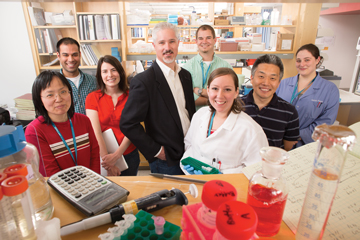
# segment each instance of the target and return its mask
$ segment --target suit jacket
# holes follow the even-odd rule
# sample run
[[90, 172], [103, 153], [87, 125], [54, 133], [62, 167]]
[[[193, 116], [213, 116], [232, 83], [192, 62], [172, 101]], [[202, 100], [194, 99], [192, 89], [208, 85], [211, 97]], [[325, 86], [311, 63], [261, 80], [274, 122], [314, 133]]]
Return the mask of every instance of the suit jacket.
[[[154, 157], [159, 151], [161, 146], [164, 146], [168, 166], [172, 166], [178, 164], [184, 152], [184, 136], [180, 118], [173, 95], [165, 77], [158, 64], [155, 61], [149, 69], [137, 75], [131, 80], [128, 100], [122, 113], [120, 124], [120, 129], [140, 151], [150, 163], [156, 160]], [[179, 73], [179, 77], [181, 81], [184, 93], [186, 105], [190, 120], [195, 112], [195, 107], [191, 75], [187, 70], [181, 69]], [[141, 122], [144, 122], [146, 131], [142, 128]]]

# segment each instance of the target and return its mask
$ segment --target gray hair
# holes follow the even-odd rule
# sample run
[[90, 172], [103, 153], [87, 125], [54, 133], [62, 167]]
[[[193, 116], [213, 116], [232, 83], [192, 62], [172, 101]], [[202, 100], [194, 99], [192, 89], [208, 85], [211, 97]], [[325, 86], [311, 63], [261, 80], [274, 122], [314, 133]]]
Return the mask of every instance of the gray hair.
[[157, 38], [157, 33], [162, 30], [168, 29], [172, 29], [175, 33], [177, 39], [179, 40], [180, 38], [180, 34], [176, 25], [166, 22], [162, 22], [157, 24], [156, 24], [154, 28], [153, 29], [152, 34], [153, 42], [155, 45]]
[[251, 72], [251, 75], [254, 76], [259, 64], [265, 63], [268, 64], [272, 64], [278, 66], [280, 70], [280, 76], [279, 80], [281, 80], [283, 76], [284, 72], [284, 68], [283, 64], [281, 60], [278, 56], [270, 54], [266, 54], [259, 57], [258, 57], [253, 65]]

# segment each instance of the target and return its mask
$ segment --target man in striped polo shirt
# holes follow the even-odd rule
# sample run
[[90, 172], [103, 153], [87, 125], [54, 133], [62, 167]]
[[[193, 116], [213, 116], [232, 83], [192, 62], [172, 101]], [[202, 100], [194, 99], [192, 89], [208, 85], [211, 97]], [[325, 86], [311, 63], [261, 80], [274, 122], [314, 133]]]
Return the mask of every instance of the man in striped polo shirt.
[[275, 93], [283, 76], [284, 68], [281, 59], [274, 55], [263, 55], [256, 59], [251, 72], [251, 82], [253, 86], [253, 90], [247, 95], [242, 97], [242, 99], [245, 104], [245, 112], [253, 118], [263, 129], [268, 139], [269, 145], [283, 148], [288, 151], [291, 150], [296, 143], [299, 137], [299, 121], [298, 114], [294, 106], [279, 97]]

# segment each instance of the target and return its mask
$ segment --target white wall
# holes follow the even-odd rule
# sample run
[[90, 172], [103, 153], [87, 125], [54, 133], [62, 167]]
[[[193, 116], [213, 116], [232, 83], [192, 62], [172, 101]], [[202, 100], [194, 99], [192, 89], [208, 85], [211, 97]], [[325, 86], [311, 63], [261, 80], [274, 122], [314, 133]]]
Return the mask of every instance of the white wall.
[[325, 51], [330, 59], [323, 61], [323, 66], [328, 69], [334, 72], [334, 74], [342, 77], [339, 88], [350, 88], [350, 84], [353, 72], [355, 66], [356, 54], [357, 54], [356, 45], [358, 39], [360, 35], [360, 15], [325, 15], [319, 17], [319, 24], [324, 28], [330, 28], [334, 31], [335, 37], [335, 42], [334, 46], [330, 46], [329, 50]]
[[32, 84], [36, 76], [29, 40], [21, 2], [0, 2], [0, 80], [1, 84], [0, 89], [0, 105], [6, 104], [10, 107], [15, 105], [14, 100], [13, 99], [26, 93], [30, 93], [31, 91]]

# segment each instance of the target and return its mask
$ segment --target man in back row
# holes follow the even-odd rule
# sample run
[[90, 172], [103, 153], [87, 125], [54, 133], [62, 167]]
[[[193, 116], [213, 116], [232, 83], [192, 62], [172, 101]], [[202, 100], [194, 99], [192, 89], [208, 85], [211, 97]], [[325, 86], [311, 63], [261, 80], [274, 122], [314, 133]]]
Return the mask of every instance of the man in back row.
[[196, 43], [198, 47], [199, 53], [188, 61], [183, 67], [191, 73], [193, 84], [193, 88], [196, 110], [204, 106], [207, 106], [208, 95], [206, 89], [208, 79], [212, 71], [216, 69], [221, 67], [225, 67], [232, 68], [230, 64], [226, 61], [215, 55], [214, 48], [216, 41], [216, 37], [214, 29], [208, 25], [202, 25], [197, 29], [196, 34]]
[[279, 97], [275, 93], [283, 76], [284, 68], [281, 59], [274, 55], [263, 55], [256, 59], [251, 71], [251, 81], [253, 88], [250, 93], [242, 98], [245, 104], [245, 112], [253, 118], [263, 129], [268, 139], [269, 146], [281, 147], [288, 151], [296, 144], [299, 137], [299, 121], [298, 114], [294, 106]]
[[85, 115], [85, 100], [88, 94], [96, 89], [96, 78], [93, 76], [82, 72], [79, 68], [81, 56], [80, 47], [79, 43], [74, 39], [66, 37], [57, 42], [57, 56], [59, 60], [62, 67], [60, 72], [66, 77], [70, 84], [72, 89], [71, 91], [73, 95], [75, 110], [75, 112], [80, 113]]

